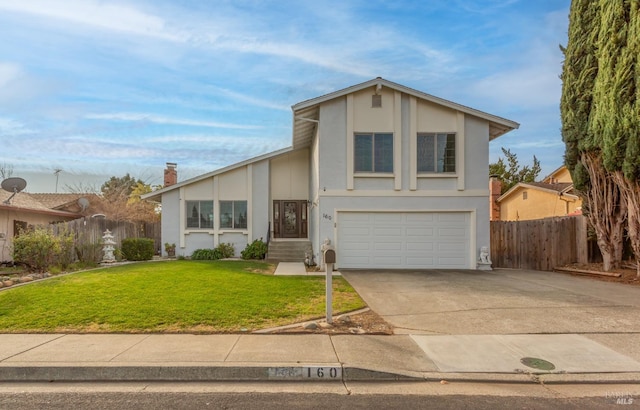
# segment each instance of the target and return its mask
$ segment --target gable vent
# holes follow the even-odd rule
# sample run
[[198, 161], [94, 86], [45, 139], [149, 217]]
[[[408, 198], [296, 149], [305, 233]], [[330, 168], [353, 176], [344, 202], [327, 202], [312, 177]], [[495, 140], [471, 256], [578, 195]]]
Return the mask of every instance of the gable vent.
[[372, 108], [381, 108], [382, 106], [382, 95], [377, 94], [373, 94], [375, 95], [372, 95]]

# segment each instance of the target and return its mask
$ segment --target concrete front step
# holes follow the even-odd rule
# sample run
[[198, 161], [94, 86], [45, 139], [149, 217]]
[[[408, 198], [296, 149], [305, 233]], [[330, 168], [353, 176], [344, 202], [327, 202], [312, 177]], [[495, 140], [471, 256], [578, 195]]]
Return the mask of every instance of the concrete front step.
[[307, 240], [284, 241], [273, 240], [269, 242], [268, 257], [269, 259], [292, 262], [303, 262], [306, 254], [312, 254], [312, 247], [311, 242]]

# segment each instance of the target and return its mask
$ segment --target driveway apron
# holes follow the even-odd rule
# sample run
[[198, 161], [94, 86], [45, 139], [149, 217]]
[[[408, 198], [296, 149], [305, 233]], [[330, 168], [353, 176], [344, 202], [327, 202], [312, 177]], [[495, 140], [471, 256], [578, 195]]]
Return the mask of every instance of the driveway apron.
[[610, 333], [627, 334], [634, 339], [640, 331], [640, 287], [607, 282], [559, 273], [524, 270], [497, 269], [492, 271], [457, 270], [399, 271], [342, 270], [342, 274], [373, 310], [395, 327], [395, 334], [439, 335], [578, 334], [606, 334]]

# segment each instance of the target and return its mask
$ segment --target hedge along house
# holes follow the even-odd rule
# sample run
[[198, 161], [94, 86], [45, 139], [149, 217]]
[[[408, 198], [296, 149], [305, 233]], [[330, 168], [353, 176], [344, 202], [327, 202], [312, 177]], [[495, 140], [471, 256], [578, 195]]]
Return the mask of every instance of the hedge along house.
[[399, 268], [409, 269], [452, 268], [475, 269], [480, 246], [489, 246], [489, 141], [519, 127], [515, 122], [426, 94], [381, 78], [375, 79], [294, 105], [292, 146], [169, 186], [144, 196], [162, 203], [162, 241], [179, 245], [178, 254], [189, 255], [197, 248], [211, 248], [222, 242], [234, 243], [238, 253], [255, 238], [270, 238], [271, 245], [287, 241], [309, 243], [316, 261], [321, 262], [320, 248], [329, 239], [336, 250], [338, 268]]

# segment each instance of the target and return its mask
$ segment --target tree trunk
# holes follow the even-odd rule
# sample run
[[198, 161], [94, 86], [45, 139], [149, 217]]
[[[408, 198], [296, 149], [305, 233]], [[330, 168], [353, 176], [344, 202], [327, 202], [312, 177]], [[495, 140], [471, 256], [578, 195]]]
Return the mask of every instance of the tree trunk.
[[627, 230], [631, 245], [636, 261], [636, 278], [640, 280], [640, 184], [636, 181], [631, 181], [624, 177], [623, 172], [619, 171], [614, 174], [614, 178], [620, 189], [623, 201], [626, 203], [627, 213]]
[[607, 271], [619, 267], [622, 261], [624, 240], [624, 225], [626, 217], [626, 203], [622, 198], [621, 192], [613, 177], [604, 170], [601, 159], [598, 152], [583, 152], [580, 159], [589, 175], [589, 186], [586, 192], [582, 192], [587, 218], [596, 231], [597, 242], [603, 257], [603, 269]]

